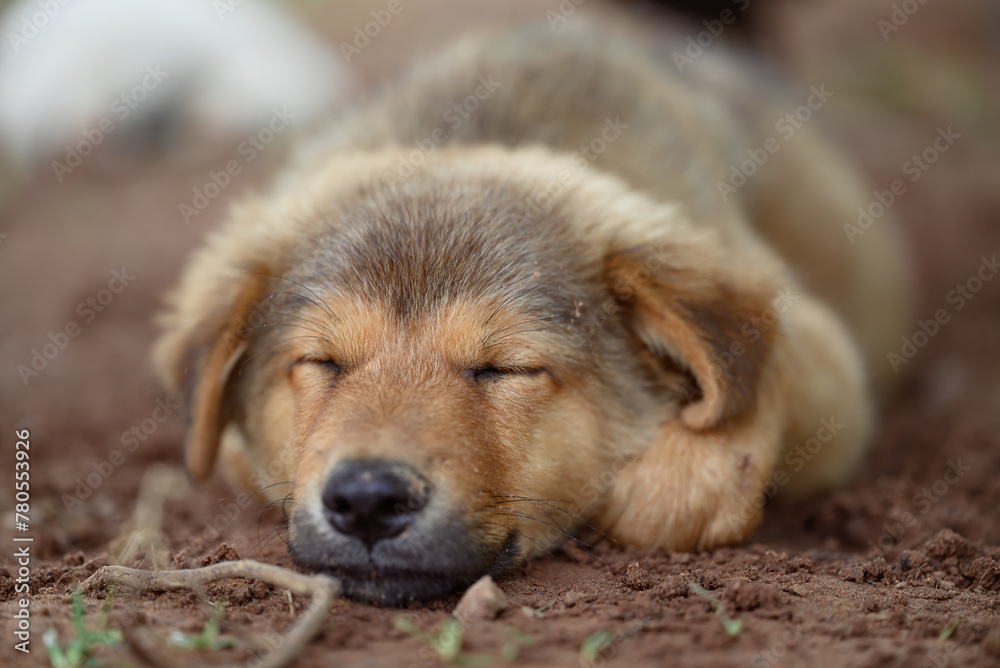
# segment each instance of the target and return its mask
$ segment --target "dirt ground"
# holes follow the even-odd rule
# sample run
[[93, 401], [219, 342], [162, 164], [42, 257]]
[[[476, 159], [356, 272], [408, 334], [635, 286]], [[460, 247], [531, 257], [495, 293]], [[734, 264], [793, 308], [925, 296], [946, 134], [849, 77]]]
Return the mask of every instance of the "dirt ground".
[[[825, 83], [836, 94], [823, 113], [880, 192], [898, 178], [907, 184], [891, 208], [905, 223], [919, 274], [919, 304], [902, 389], [886, 409], [868, 464], [855, 484], [803, 504], [769, 503], [766, 522], [747, 545], [703, 554], [662, 554], [569, 544], [500, 581], [513, 606], [496, 621], [471, 624], [465, 631], [462, 664], [489, 658], [499, 666], [520, 630], [532, 643], [519, 649], [518, 666], [579, 665], [583, 641], [600, 630], [614, 635], [593, 665], [780, 666], [1000, 666], [1000, 279], [973, 280], [1000, 247], [1000, 19], [987, 0], [910, 0], [899, 29], [882, 34], [894, 11], [891, 0], [790, 0], [752, 5], [751, 30], [759, 45], [807, 86]], [[81, 169], [59, 184], [47, 169], [18, 181], [1, 175], [0, 304], [0, 498], [0, 665], [48, 665], [40, 636], [53, 626], [64, 643], [71, 636], [70, 589], [105, 563], [133, 510], [143, 473], [152, 463], [180, 464], [183, 417], [157, 386], [148, 361], [159, 294], [174, 281], [186, 255], [225, 213], [226, 202], [265, 182], [283, 158], [280, 147], [265, 153], [189, 226], [177, 211], [223, 162], [184, 168], [149, 162], [115, 179]], [[169, 665], [252, 665], [308, 602], [267, 586], [236, 580], [208, 588], [226, 603], [222, 632], [237, 638], [237, 648], [199, 654], [161, 644], [170, 631], [199, 632], [212, 611], [206, 599], [190, 593], [119, 594], [111, 620], [160, 644], [154, 655]], [[281, 516], [240, 500], [218, 482], [200, 490], [179, 485], [163, 516], [166, 548], [176, 568], [245, 556], [286, 566], [289, 562], [277, 525]], [[430, 647], [393, 625], [401, 614], [429, 632], [440, 628], [457, 598], [406, 611], [338, 601], [321, 635], [304, 653], [299, 666], [433, 666], [441, 663]], [[373, 81], [465, 25], [560, 10], [558, 0], [498, 3], [439, 0], [407, 8], [406, 24], [392, 24], [355, 62], [362, 76]], [[31, 542], [32, 654], [13, 652], [16, 604], [13, 477], [15, 430], [31, 430], [31, 500]], [[301, 3], [314, 26], [335, 42], [349, 38], [374, 3]], [[80, 330], [27, 386], [16, 369], [73, 322]], [[960, 137], [913, 181], [905, 166], [950, 127]], [[707, 600], [688, 589], [693, 580], [710, 592], [743, 630], [731, 637]], [[99, 309], [79, 306], [108, 287], [116, 271], [126, 287]], [[144, 659], [128, 649], [101, 652], [104, 665], [143, 665]], [[926, 337], [917, 333], [941, 309], [949, 317]], [[88, 623], [94, 623], [101, 601], [85, 599]]]

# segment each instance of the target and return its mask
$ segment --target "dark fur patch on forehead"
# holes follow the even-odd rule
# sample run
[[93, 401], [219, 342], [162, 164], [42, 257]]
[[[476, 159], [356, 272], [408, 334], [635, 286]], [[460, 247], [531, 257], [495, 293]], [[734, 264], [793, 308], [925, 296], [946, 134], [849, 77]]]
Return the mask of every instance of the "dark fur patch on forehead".
[[600, 297], [588, 277], [596, 277], [600, 268], [586, 265], [583, 249], [556, 211], [532, 218], [532, 198], [539, 196], [515, 184], [478, 179], [442, 178], [442, 174], [417, 174], [409, 180], [394, 184], [370, 183], [342, 202], [329, 228], [311, 244], [314, 250], [300, 266], [301, 274], [321, 283], [323, 289], [384, 303], [401, 319], [429, 314], [439, 305], [460, 298], [503, 302], [524, 312], [573, 313]]

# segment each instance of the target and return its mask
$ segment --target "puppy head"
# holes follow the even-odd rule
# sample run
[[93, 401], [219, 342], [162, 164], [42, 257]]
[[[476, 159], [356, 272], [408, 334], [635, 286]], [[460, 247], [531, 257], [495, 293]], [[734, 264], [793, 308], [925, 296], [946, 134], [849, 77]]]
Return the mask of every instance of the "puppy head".
[[[662, 420], [681, 420], [693, 430], [713, 429], [751, 409], [754, 379], [766, 355], [766, 343], [735, 366], [715, 363], [744, 316], [761, 310], [766, 288], [736, 281], [718, 260], [714, 241], [675, 221], [675, 211], [629, 194], [618, 182], [585, 172], [542, 151], [467, 150], [443, 153], [407, 180], [388, 180], [397, 156], [345, 159], [287, 195], [244, 209], [196, 258], [177, 292], [156, 354], [160, 367], [171, 386], [186, 389], [191, 418], [187, 448], [188, 467], [197, 479], [209, 476], [224, 428], [237, 431], [256, 470], [283, 470], [295, 485], [289, 547], [298, 563], [341, 576], [349, 596], [393, 604], [445, 595], [487, 573], [496, 574], [565, 538], [602, 507], [602, 478], [616, 463], [641, 453]], [[580, 179], [554, 190], [545, 183], [569, 169]]]

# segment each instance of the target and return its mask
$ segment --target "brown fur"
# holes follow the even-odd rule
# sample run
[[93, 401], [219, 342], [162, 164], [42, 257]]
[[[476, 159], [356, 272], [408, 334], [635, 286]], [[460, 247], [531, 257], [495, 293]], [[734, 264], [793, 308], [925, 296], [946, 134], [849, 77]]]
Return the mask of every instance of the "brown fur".
[[[188, 465], [195, 478], [206, 480], [220, 451], [233, 484], [252, 490], [286, 480], [292, 485], [268, 490], [274, 499], [293, 493], [290, 534], [293, 557], [306, 566], [340, 573], [353, 596], [392, 603], [444, 594], [486, 572], [496, 573], [557, 543], [586, 523], [627, 544], [668, 549], [702, 549], [743, 540], [760, 520], [760, 494], [827, 418], [840, 424], [780, 488], [804, 494], [842, 482], [860, 462], [871, 427], [873, 401], [867, 378], [882, 392], [889, 382], [879, 360], [906, 317], [907, 271], [889, 220], [852, 247], [839, 231], [864, 196], [851, 171], [813, 128], [787, 143], [756, 180], [725, 202], [715, 189], [731, 162], [764, 131], [748, 111], [737, 122], [730, 112], [750, 106], [761, 120], [773, 106], [736, 86], [715, 91], [705, 77], [686, 84], [625, 40], [567, 26], [554, 36], [540, 28], [464, 41], [441, 56], [427, 60], [365, 107], [344, 117], [270, 195], [245, 203], [195, 257], [170, 301], [155, 359], [169, 386], [189, 399]], [[333, 530], [323, 519], [322, 489], [339, 464], [360, 459], [393, 462], [428, 501], [410, 528], [370, 548]], [[480, 76], [500, 83], [454, 128], [445, 111], [481, 86]], [[414, 147], [441, 126], [449, 140], [428, 154]], [[603, 133], [606, 148], [592, 158], [573, 153]], [[767, 315], [771, 327], [751, 324]]]

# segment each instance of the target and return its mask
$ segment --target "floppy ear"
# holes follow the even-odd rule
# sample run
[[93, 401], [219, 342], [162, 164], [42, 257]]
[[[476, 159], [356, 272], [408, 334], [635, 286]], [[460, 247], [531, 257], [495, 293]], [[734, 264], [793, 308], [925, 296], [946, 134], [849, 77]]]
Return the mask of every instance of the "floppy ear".
[[739, 418], [753, 408], [761, 374], [771, 354], [778, 326], [766, 327], [761, 323], [774, 299], [775, 287], [765, 269], [727, 267], [712, 253], [693, 247], [672, 249], [661, 247], [659, 251], [630, 250], [614, 253], [608, 259], [607, 267], [615, 293], [633, 330], [657, 357], [668, 359], [690, 373], [696, 385], [690, 401], [682, 409], [681, 420], [690, 429], [700, 431], [712, 429]]
[[214, 291], [210, 282], [195, 286], [188, 275], [182, 284], [171, 297], [172, 309], [159, 318], [165, 331], [155, 346], [154, 357], [161, 376], [174, 394], [183, 397], [188, 416], [185, 452], [186, 467], [193, 478], [200, 482], [208, 481], [215, 464], [222, 432], [233, 416], [233, 408], [230, 404], [233, 371], [248, 348], [247, 326], [247, 312], [253, 310], [264, 295], [268, 284], [266, 275], [247, 273], [239, 276], [231, 276]]

